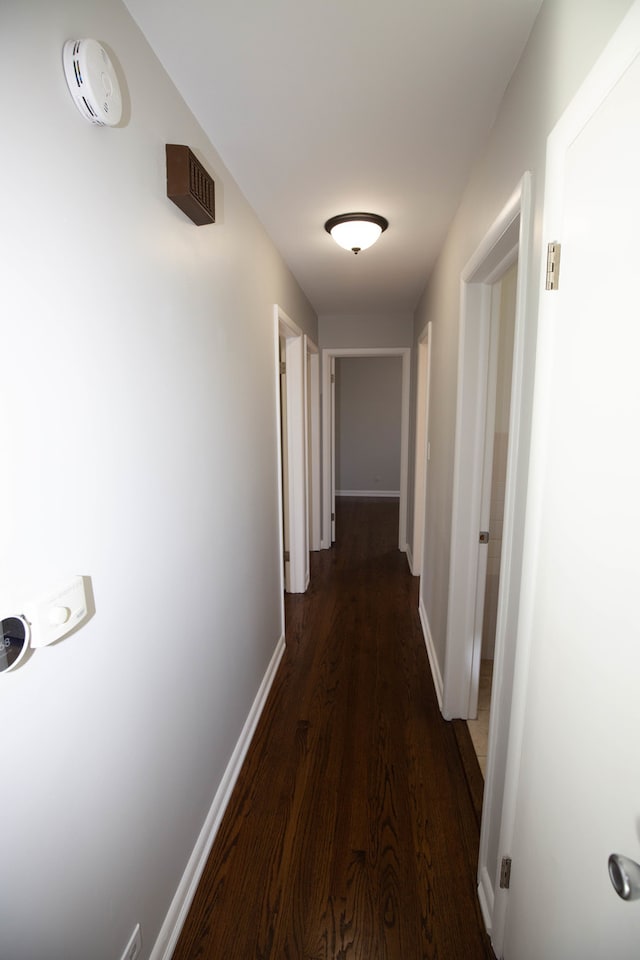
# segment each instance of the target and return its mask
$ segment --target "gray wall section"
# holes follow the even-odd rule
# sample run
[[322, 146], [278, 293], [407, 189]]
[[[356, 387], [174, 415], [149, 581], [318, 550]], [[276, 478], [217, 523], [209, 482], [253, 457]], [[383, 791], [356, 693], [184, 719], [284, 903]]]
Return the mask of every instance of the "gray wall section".
[[[0, 957], [12, 960], [119, 959], [136, 923], [142, 926], [144, 958], [148, 957], [218, 791], [281, 634], [274, 302], [316, 340], [316, 315], [216, 152], [119, 0], [7, 0], [0, 5], [0, 75], [7, 92], [21, 76], [19, 94], [3, 99], [3, 137], [16, 148], [3, 153], [4, 180], [14, 186], [2, 195], [3, 282], [0, 286], [0, 337], [4, 372], [0, 382], [0, 446], [14, 461], [0, 478], [2, 617], [64, 585], [71, 573], [91, 576], [97, 612], [80, 630], [42, 651], [2, 681], [1, 712], [3, 781], [2, 894], [0, 898]], [[107, 46], [122, 75], [129, 107], [119, 128], [95, 128], [81, 118], [67, 91], [60, 58], [68, 37], [96, 37]], [[166, 142], [187, 143], [215, 178], [220, 217], [215, 225], [196, 227], [166, 196]]]
[[[524, 410], [530, 409], [533, 390], [542, 241], [537, 233], [542, 217], [547, 137], [630, 4], [628, 0], [586, 3], [581, 0], [557, 0], [544, 3], [521, 59], [511, 79], [483, 154], [478, 158], [435, 267], [415, 312], [414, 346], [429, 320], [433, 322], [433, 339], [430, 428], [431, 459], [429, 464], [425, 535], [425, 565], [420, 586], [420, 599], [428, 622], [440, 670], [444, 673], [447, 625], [458, 358], [458, 333], [460, 314], [460, 279], [463, 269], [527, 170], [533, 175], [533, 223], [536, 234], [528, 267], [531, 280], [526, 306], [525, 356], [522, 392]], [[521, 480], [515, 492], [518, 515], [524, 518], [530, 423], [522, 423], [518, 469]], [[523, 539], [523, 521], [514, 532], [516, 547]]]
[[336, 492], [374, 491], [398, 493], [400, 485], [400, 449], [402, 360], [395, 357], [336, 358]]

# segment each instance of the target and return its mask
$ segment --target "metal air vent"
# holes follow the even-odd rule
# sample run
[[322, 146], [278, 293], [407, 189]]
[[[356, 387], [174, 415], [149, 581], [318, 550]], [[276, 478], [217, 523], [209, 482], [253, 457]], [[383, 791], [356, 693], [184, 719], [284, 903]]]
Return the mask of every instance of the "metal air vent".
[[167, 195], [196, 225], [203, 225], [215, 222], [215, 183], [213, 179], [186, 145], [166, 144], [167, 182]]

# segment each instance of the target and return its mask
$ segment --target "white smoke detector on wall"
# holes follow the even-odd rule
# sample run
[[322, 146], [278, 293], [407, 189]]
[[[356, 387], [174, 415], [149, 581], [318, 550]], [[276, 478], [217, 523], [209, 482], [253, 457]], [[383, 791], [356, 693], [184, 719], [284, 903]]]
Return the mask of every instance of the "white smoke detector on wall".
[[120, 121], [122, 113], [122, 100], [120, 88], [114, 68], [105, 50], [96, 40], [91, 39], [67, 40], [63, 49], [63, 62], [65, 75], [70, 92], [79, 111], [91, 124], [114, 126]]

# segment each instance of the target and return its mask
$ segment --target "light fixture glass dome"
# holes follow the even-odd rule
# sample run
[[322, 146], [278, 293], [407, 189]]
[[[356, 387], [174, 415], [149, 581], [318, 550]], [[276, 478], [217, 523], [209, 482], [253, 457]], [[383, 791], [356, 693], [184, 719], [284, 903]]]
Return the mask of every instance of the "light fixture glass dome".
[[367, 213], [352, 213], [337, 216], [332, 218], [325, 223], [325, 228], [339, 245], [345, 249], [353, 251], [355, 254], [373, 245], [388, 226], [388, 221], [379, 215]]

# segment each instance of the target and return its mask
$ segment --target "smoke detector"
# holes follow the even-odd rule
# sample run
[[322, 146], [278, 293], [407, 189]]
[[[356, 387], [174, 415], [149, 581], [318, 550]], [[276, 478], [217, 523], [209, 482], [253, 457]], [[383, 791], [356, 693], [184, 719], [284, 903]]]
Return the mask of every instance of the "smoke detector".
[[96, 40], [91, 39], [67, 40], [63, 49], [63, 62], [65, 75], [70, 92], [79, 111], [91, 124], [114, 126], [120, 121], [122, 113], [122, 99], [119, 84], [112, 64], [105, 50]]

